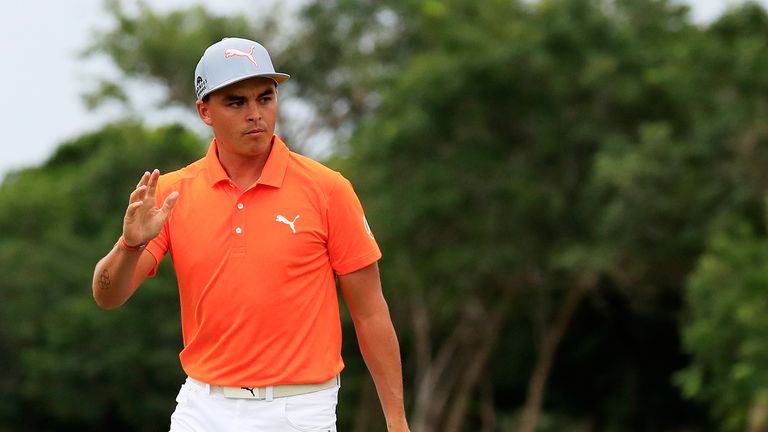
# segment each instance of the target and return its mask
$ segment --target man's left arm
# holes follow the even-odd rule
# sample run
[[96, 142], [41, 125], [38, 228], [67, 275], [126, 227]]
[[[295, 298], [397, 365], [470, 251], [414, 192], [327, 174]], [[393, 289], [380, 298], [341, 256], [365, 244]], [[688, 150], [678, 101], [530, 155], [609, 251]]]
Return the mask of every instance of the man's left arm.
[[356, 271], [339, 276], [340, 286], [353, 321], [363, 357], [374, 381], [387, 423], [388, 432], [405, 432], [409, 431], [405, 414], [403, 392], [402, 368], [399, 345], [386, 301], [383, 295], [377, 262]]

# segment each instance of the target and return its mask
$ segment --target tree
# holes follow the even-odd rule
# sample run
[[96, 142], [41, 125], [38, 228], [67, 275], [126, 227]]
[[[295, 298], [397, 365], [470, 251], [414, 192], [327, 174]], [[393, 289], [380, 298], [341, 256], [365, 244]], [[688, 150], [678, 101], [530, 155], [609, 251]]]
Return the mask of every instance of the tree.
[[683, 323], [685, 345], [693, 357], [691, 364], [677, 376], [687, 396], [712, 402], [713, 413], [721, 422], [723, 431], [760, 431], [767, 427], [765, 412], [768, 402], [768, 373], [764, 366], [768, 358], [768, 345], [765, 341], [765, 335], [768, 330], [768, 305], [765, 294], [768, 278], [765, 264], [768, 259], [768, 240], [762, 235], [757, 235], [749, 225], [741, 223], [728, 232], [717, 233], [711, 240], [707, 253], [701, 257], [688, 285], [687, 300], [689, 311]]
[[[201, 54], [199, 47], [206, 47], [229, 35], [250, 33], [253, 29], [243, 17], [225, 17], [213, 15], [201, 6], [173, 11], [167, 14], [158, 14], [141, 0], [130, 3], [135, 5], [137, 10], [132, 12], [122, 0], [105, 0], [106, 11], [115, 19], [115, 26], [108, 30], [103, 30], [95, 34], [94, 41], [84, 52], [84, 56], [96, 56], [106, 54], [123, 75], [116, 79], [103, 77], [99, 79], [97, 87], [90, 90], [85, 99], [92, 108], [109, 101], [119, 101], [131, 108], [136, 101], [127, 94], [127, 82], [156, 83], [166, 92], [157, 99], [161, 107], [175, 106], [192, 110], [195, 98], [192, 74]], [[275, 22], [269, 20], [262, 23], [263, 36], [270, 34]], [[145, 93], [142, 98], [148, 98]]]
[[[724, 407], [721, 416], [743, 420], [747, 414], [711, 395], [690, 391], [689, 373], [679, 378], [693, 401], [682, 400], [670, 377], [689, 362], [706, 378], [712, 366], [697, 358], [695, 342], [682, 351], [677, 330], [688, 277], [705, 251], [736, 269], [745, 263], [713, 248], [707, 239], [727, 238], [760, 256], [759, 242], [733, 235], [732, 226], [761, 227], [764, 187], [766, 89], [766, 13], [754, 4], [735, 9], [710, 26], [692, 25], [685, 8], [665, 0], [636, 0], [450, 1], [392, 0], [385, 2], [335, 0], [307, 2], [295, 32], [267, 37], [258, 26], [192, 9], [159, 15], [143, 6], [134, 15], [112, 2], [119, 27], [105, 33], [97, 48], [115, 60], [127, 78], [151, 78], [168, 89], [169, 100], [191, 104], [192, 86], [175, 88], [175, 83], [192, 82], [164, 63], [163, 52], [177, 52], [174, 63], [192, 68], [201, 48], [234, 28], [275, 46], [275, 62], [294, 76], [282, 90], [310, 108], [314, 132], [330, 132], [336, 156], [328, 162], [352, 177], [383, 250], [382, 273], [402, 343], [415, 430], [653, 430], [710, 429], [700, 414], [701, 403]], [[7, 254], [20, 253], [15, 243], [50, 235], [70, 204], [56, 190], [67, 186], [41, 175], [29, 175], [29, 198], [17, 189], [0, 203], [8, 210], [23, 202], [6, 226], [19, 226], [19, 238], [9, 237]], [[348, 365], [339, 413], [341, 429], [375, 431], [376, 395], [358, 359], [348, 319], [343, 344]], [[14, 350], [46, 333], [60, 356], [71, 335], [102, 324], [77, 303], [65, 301], [60, 307], [68, 325], [0, 327], [0, 346]], [[70, 407], [43, 413], [79, 425], [122, 420], [126, 412], [108, 412], [115, 407], [103, 405], [67, 418]], [[26, 364], [37, 364], [34, 383], [53, 376], [53, 355], [45, 350], [8, 361], [17, 372]], [[45, 277], [36, 267], [11, 287], [19, 293], [30, 283], [44, 293]], [[80, 212], [75, 226], [88, 236], [98, 225], [90, 212]], [[31, 387], [25, 401], [40, 400], [40, 385]], [[10, 402], [0, 405], [0, 413], [22, 409]], [[739, 400], [760, 402], [759, 393]], [[135, 414], [147, 408], [126, 403]], [[97, 177], [106, 184], [123, 177]], [[63, 248], [76, 240], [64, 236]], [[11, 383], [13, 373], [0, 378]]]
[[181, 344], [175, 278], [167, 265], [142, 288], [129, 307], [108, 314], [96, 308], [89, 290], [95, 262], [113, 245], [118, 235], [128, 196], [143, 171], [156, 167], [164, 171], [175, 169], [204, 154], [200, 139], [177, 125], [149, 131], [136, 124], [114, 125], [64, 144], [42, 166], [22, 170], [7, 177], [0, 188], [0, 270], [5, 275], [0, 285], [0, 345], [5, 348], [0, 376], [0, 430], [110, 430], [155, 431], [167, 424], [174, 394], [183, 380], [177, 357]]
[[727, 140], [728, 158], [719, 168], [729, 180], [729, 194], [724, 198], [741, 211], [719, 217], [721, 228], [710, 233], [707, 250], [700, 258], [687, 284], [686, 299], [687, 313], [682, 321], [684, 349], [691, 355], [690, 363], [675, 377], [686, 397], [710, 403], [712, 413], [725, 431], [746, 430], [753, 432], [765, 430], [768, 407], [763, 355], [768, 346], [764, 342], [765, 324], [761, 314], [764, 307], [766, 239], [762, 197], [768, 185], [762, 168], [768, 155], [764, 147], [768, 137], [764, 123], [768, 98], [768, 84], [763, 75], [748, 72], [764, 68], [768, 53], [768, 14], [757, 4], [746, 4], [728, 11], [707, 30], [714, 49], [704, 52], [703, 63], [713, 74], [707, 85], [714, 97], [716, 116], [712, 117], [711, 124], [702, 128], [711, 139]]
[[[666, 362], [657, 371], [635, 359], [622, 359], [634, 370], [622, 373], [626, 381], [607, 390], [638, 400], [612, 419], [599, 420], [612, 405], [607, 394], [592, 408], [595, 427], [628, 425], [655, 430], [671, 427], [682, 403], [669, 389], [669, 374], [683, 362], [674, 333], [685, 279], [705, 245], [706, 234], [737, 214], [749, 215], [757, 197], [750, 191], [761, 179], [739, 185], [727, 169], [741, 160], [723, 137], [739, 137], [746, 120], [713, 123], [734, 105], [718, 105], [719, 94], [702, 94], [701, 87], [722, 77], [703, 67], [713, 55], [726, 57], [730, 54], [690, 22], [685, 9], [663, 1], [625, 2], [551, 1], [527, 8], [483, 3], [481, 12], [461, 2], [443, 3], [443, 14], [411, 13], [413, 21], [424, 20], [436, 44], [407, 58], [366, 127], [352, 139], [351, 166], [362, 168], [357, 182], [367, 188], [362, 195], [375, 197], [373, 212], [381, 241], [389, 252], [393, 283], [410, 302], [417, 387], [414, 419], [417, 430], [461, 430], [467, 419], [481, 420], [481, 427], [491, 431], [494, 422], [473, 412], [467, 401], [483, 379], [476, 369], [484, 369], [507, 314], [510, 302], [524, 302], [531, 309], [537, 354], [518, 430], [533, 431], [537, 426], [547, 383], [559, 349], [585, 300], [600, 302], [607, 295], [622, 298], [636, 324], [669, 339], [672, 351], [647, 354]], [[659, 345], [659, 341], [641, 336], [642, 328], [629, 332], [630, 356]], [[593, 328], [574, 336], [583, 346], [600, 341]], [[592, 355], [600, 357], [617, 348], [606, 346]], [[504, 16], [504, 24], [494, 25], [497, 16]]]
[[[95, 32], [94, 42], [82, 53], [87, 57], [106, 56], [116, 67], [119, 72], [117, 77], [100, 77], [96, 85], [83, 96], [88, 107], [97, 108], [110, 102], [119, 104], [130, 116], [143, 120], [156, 109], [163, 110], [171, 109], [192, 114], [190, 125], [200, 125], [196, 114], [193, 72], [204, 48], [226, 37], [249, 36], [267, 46], [273, 54], [273, 63], [279, 67], [286, 62], [277, 47], [285, 45], [281, 37], [288, 28], [281, 23], [287, 20], [279, 2], [259, 2], [260, 13], [234, 16], [222, 16], [214, 14], [201, 6], [180, 9], [161, 14], [155, 11], [143, 1], [105, 0], [107, 11], [114, 17], [115, 25], [111, 28]], [[304, 142], [311, 139], [319, 126], [282, 121], [278, 126], [281, 135], [297, 152], [312, 150]], [[282, 116], [288, 119], [295, 117], [303, 118], [307, 107], [297, 100], [292, 107], [293, 81], [281, 86]], [[137, 94], [135, 88], [142, 90]]]

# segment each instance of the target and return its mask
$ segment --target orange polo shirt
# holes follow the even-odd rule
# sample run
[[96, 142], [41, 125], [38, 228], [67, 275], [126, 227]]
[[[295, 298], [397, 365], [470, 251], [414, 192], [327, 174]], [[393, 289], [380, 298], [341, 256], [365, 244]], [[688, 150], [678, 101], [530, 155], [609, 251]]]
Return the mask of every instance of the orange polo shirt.
[[349, 181], [340, 174], [292, 151], [275, 135], [271, 151], [259, 181], [247, 190], [240, 190], [229, 178], [218, 160], [215, 139], [205, 157], [182, 169], [160, 177], [157, 198], [158, 206], [171, 191], [179, 191], [178, 201], [160, 233], [146, 248], [159, 262], [169, 250], [178, 279], [184, 347], [180, 355], [182, 367], [189, 376], [207, 383], [229, 386], [262, 386], [280, 384], [323, 382], [343, 370], [341, 355], [341, 330], [335, 276], [358, 270], [378, 260], [382, 256], [366, 222], [362, 207]]

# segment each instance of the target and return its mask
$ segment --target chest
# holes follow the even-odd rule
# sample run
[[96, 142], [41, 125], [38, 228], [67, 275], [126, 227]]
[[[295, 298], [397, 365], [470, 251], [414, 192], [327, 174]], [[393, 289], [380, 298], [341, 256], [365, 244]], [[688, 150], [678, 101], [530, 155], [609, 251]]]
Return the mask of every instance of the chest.
[[262, 266], [283, 266], [300, 265], [303, 261], [325, 255], [328, 229], [327, 216], [322, 197], [311, 189], [258, 187], [242, 193], [232, 190], [213, 189], [203, 194], [187, 196], [181, 191], [180, 199], [168, 223], [170, 252], [177, 270], [207, 269], [210, 273], [214, 268], [206, 269], [227, 258], [254, 260]]

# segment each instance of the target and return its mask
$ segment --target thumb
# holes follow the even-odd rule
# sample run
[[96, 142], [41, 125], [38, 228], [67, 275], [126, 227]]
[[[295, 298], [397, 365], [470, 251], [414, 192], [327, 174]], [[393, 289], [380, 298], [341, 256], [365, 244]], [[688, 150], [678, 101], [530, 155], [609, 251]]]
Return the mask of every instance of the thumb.
[[161, 209], [161, 213], [162, 213], [164, 218], [166, 218], [175, 205], [179, 196], [178, 192], [174, 191], [167, 196]]

